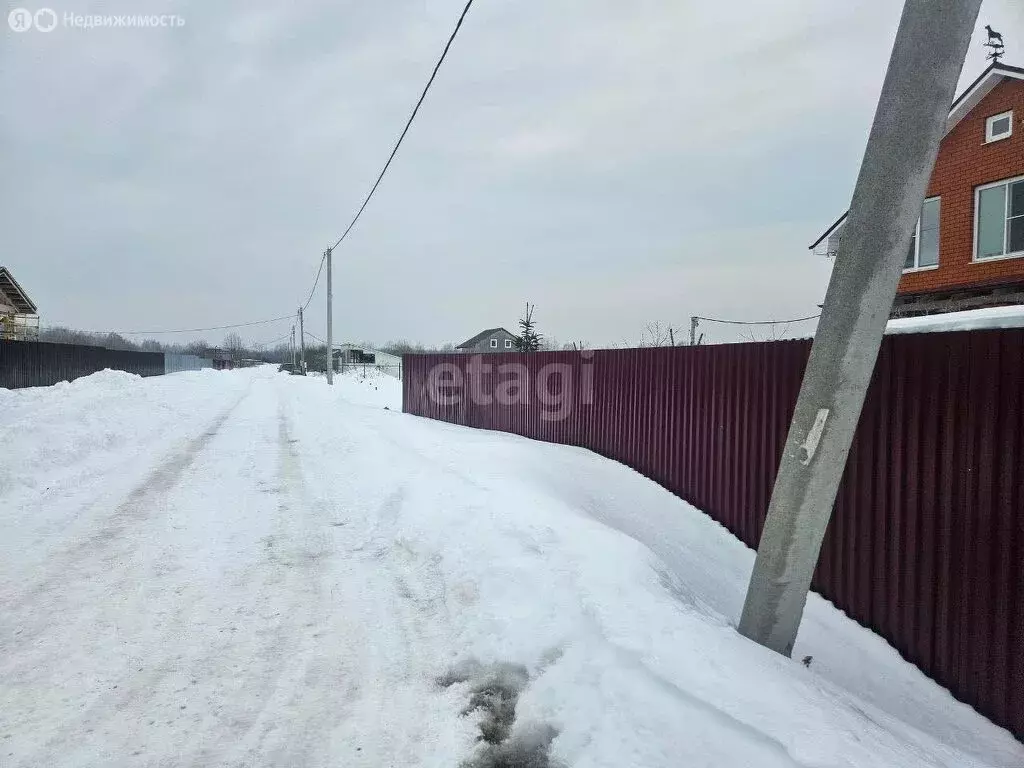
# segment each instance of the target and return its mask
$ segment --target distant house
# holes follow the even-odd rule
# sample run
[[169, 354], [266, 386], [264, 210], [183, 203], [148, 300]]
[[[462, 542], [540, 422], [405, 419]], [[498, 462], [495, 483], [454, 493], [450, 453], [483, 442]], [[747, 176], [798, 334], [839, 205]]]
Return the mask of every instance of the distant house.
[[371, 364], [375, 362], [375, 355], [373, 351], [368, 351], [364, 346], [347, 343], [339, 344], [335, 349], [335, 353], [338, 357], [341, 363], [358, 364]]
[[19, 340], [38, 339], [39, 321], [37, 308], [6, 267], [0, 267], [0, 339]]
[[[952, 105], [916, 231], [913, 236], [892, 312], [894, 317], [916, 316], [1003, 305], [1024, 305], [1024, 69], [993, 62]], [[814, 251], [835, 254], [846, 220], [845, 213], [810, 246]]]
[[469, 339], [456, 347], [459, 352], [466, 353], [484, 353], [507, 352], [515, 351], [518, 337], [503, 328], [499, 327], [485, 330]]
[[401, 366], [402, 360], [400, 356], [378, 350], [366, 348], [365, 346], [347, 343], [339, 345], [335, 352], [338, 356], [344, 371], [346, 365], [353, 366], [373, 366], [382, 371], [398, 378], [401, 378]]
[[212, 367], [216, 370], [232, 370], [234, 367], [234, 362], [230, 352], [220, 348], [208, 348], [203, 353], [203, 357], [212, 360]]

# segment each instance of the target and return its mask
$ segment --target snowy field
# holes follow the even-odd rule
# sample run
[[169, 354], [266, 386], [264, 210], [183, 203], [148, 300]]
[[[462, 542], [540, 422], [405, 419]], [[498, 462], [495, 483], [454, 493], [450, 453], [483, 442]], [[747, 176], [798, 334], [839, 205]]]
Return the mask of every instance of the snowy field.
[[754, 555], [709, 519], [633, 471], [583, 450], [433, 422], [400, 414], [400, 384], [389, 377], [343, 377], [332, 390], [319, 378], [290, 377], [267, 369], [185, 373], [147, 380], [109, 371], [56, 387], [0, 393], [0, 766], [249, 766], [646, 768], [1024, 766], [1024, 747], [903, 662], [885, 643], [814, 597], [792, 662], [746, 641], [733, 630]]

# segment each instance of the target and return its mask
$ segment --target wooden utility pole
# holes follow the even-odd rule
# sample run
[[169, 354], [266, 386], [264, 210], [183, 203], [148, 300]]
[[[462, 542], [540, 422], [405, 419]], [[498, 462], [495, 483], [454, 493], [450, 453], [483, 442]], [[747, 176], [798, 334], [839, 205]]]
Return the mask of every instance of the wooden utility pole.
[[333, 318], [332, 314], [333, 300], [332, 271], [332, 249], [328, 248], [325, 253], [326, 263], [327, 297], [327, 332], [326, 336], [327, 344], [327, 383], [333, 386]]
[[906, 0], [860, 171], [778, 473], [739, 626], [741, 634], [780, 653], [790, 656], [802, 617], [812, 577], [898, 285], [909, 244], [920, 213], [980, 5], [982, 0]]
[[306, 371], [305, 352], [304, 333], [304, 327], [303, 308], [299, 307], [298, 311], [299, 325], [300, 349], [300, 369], [305, 376]]

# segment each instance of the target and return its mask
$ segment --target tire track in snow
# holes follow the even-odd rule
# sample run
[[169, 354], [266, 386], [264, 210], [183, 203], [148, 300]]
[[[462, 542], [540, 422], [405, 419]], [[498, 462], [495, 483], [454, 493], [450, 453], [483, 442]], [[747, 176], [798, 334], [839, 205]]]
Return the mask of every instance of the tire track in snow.
[[[232, 430], [248, 434], [246, 454], [233, 453], [228, 446], [211, 446], [217, 455], [228, 456], [229, 475], [252, 480], [247, 490], [237, 486], [236, 503], [246, 505], [246, 495], [261, 497], [264, 503], [249, 512], [265, 513], [270, 533], [250, 545], [259, 554], [250, 565], [216, 586], [216, 592], [198, 593], [186, 586], [174, 618], [168, 623], [157, 646], [160, 651], [173, 650], [179, 637], [187, 639], [185, 652], [165, 657], [153, 673], [134, 682], [116, 710], [150, 710], [174, 715], [162, 721], [152, 720], [149, 724], [160, 733], [155, 739], [177, 745], [174, 765], [318, 765], [315, 754], [321, 747], [328, 720], [338, 712], [338, 696], [347, 689], [330, 656], [330, 649], [315, 652], [325, 633], [321, 562], [329, 553], [310, 534], [302, 475], [284, 409], [262, 401], [249, 407], [256, 415], [251, 424], [230, 425]], [[205, 462], [199, 469], [194, 485], [209, 489], [222, 472], [205, 474]], [[277, 482], [268, 491], [263, 479], [271, 471]], [[132, 754], [145, 752], [143, 743]]]
[[443, 671], [453, 630], [447, 610], [444, 584], [430, 553], [416, 542], [402, 539], [401, 530], [413, 489], [407, 485], [404, 468], [390, 463], [387, 455], [380, 455], [381, 442], [356, 419], [347, 419], [335, 400], [325, 390], [305, 391], [298, 385], [289, 389], [298, 435], [299, 455], [313, 496], [333, 515], [332, 529], [342, 556], [336, 559], [336, 592], [333, 610], [343, 611], [351, 639], [339, 652], [350, 655], [353, 679], [352, 700], [335, 719], [330, 736], [332, 764], [355, 768], [422, 765], [455, 765], [462, 746], [472, 737], [470, 725], [459, 718], [452, 692], [438, 690], [434, 677]]
[[152, 469], [142, 482], [135, 486], [109, 516], [103, 519], [98, 530], [61, 552], [45, 577], [13, 601], [5, 601], [7, 606], [5, 622], [15, 622], [26, 614], [35, 615], [37, 606], [50, 595], [62, 592], [71, 579], [86, 580], [91, 577], [89, 566], [95, 563], [98, 555], [111, 570], [122, 565], [131, 553], [124, 536], [130, 525], [143, 521], [151, 515], [158, 498], [164, 495], [176, 484], [198, 455], [210, 442], [246, 397], [247, 392], [215, 418], [209, 427], [178, 450], [171, 453]]
[[[64, 622], [79, 620], [82, 605], [99, 596], [109, 598], [130, 593], [133, 560], [138, 542], [131, 530], [154, 515], [164, 497], [179, 483], [185, 473], [249, 395], [249, 389], [218, 415], [203, 432], [160, 461], [108, 516], [101, 518], [99, 529], [59, 553], [44, 578], [15, 601], [8, 601], [4, 621], [11, 626], [0, 645], [0, 654], [6, 663], [0, 664], [0, 674], [12, 690], [52, 685], [46, 655], [69, 641], [74, 626]], [[92, 697], [89, 703], [82, 702], [78, 713], [62, 722], [65, 731], [80, 726], [85, 734], [93, 730], [87, 726], [98, 713], [108, 710], [123, 711], [131, 704], [134, 689], [121, 689], [115, 684], [112, 690]], [[134, 691], [152, 686], [160, 671], [152, 669], [136, 680]], [[44, 753], [51, 751], [64, 740], [66, 734], [56, 734], [41, 747]], [[178, 610], [183, 613], [188, 607], [183, 605]], [[48, 762], [33, 760], [29, 764]]]
[[[298, 522], [297, 537], [282, 535], [267, 540], [267, 562], [278, 572], [275, 581], [279, 594], [294, 597], [304, 593], [308, 599], [295, 601], [286, 624], [277, 625], [274, 644], [281, 664], [272, 677], [263, 681], [262, 705], [238, 736], [230, 761], [243, 765], [307, 765], [314, 761], [313, 754], [322, 748], [323, 738], [338, 710], [337, 703], [321, 693], [324, 681], [337, 677], [337, 667], [321, 640], [325, 635], [322, 618], [328, 613], [324, 591], [324, 561], [333, 554], [333, 540], [326, 529], [327, 520], [316, 520], [306, 492], [300, 459], [286, 407], [278, 392], [277, 426], [278, 500], [279, 530], [286, 531]], [[299, 735], [291, 731], [294, 721], [285, 724], [289, 729], [287, 737], [282, 739], [281, 712], [305, 710]], [[306, 697], [315, 698], [320, 702], [312, 707]], [[336, 691], [345, 690], [340, 680]]]

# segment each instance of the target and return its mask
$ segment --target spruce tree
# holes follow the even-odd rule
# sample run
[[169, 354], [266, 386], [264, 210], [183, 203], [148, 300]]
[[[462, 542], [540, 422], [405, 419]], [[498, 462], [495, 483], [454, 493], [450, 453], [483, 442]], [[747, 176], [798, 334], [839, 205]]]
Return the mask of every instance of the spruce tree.
[[525, 316], [519, 320], [520, 333], [516, 345], [518, 350], [522, 352], [534, 352], [540, 349], [542, 335], [537, 332], [535, 326], [533, 319], [534, 306], [527, 302]]

